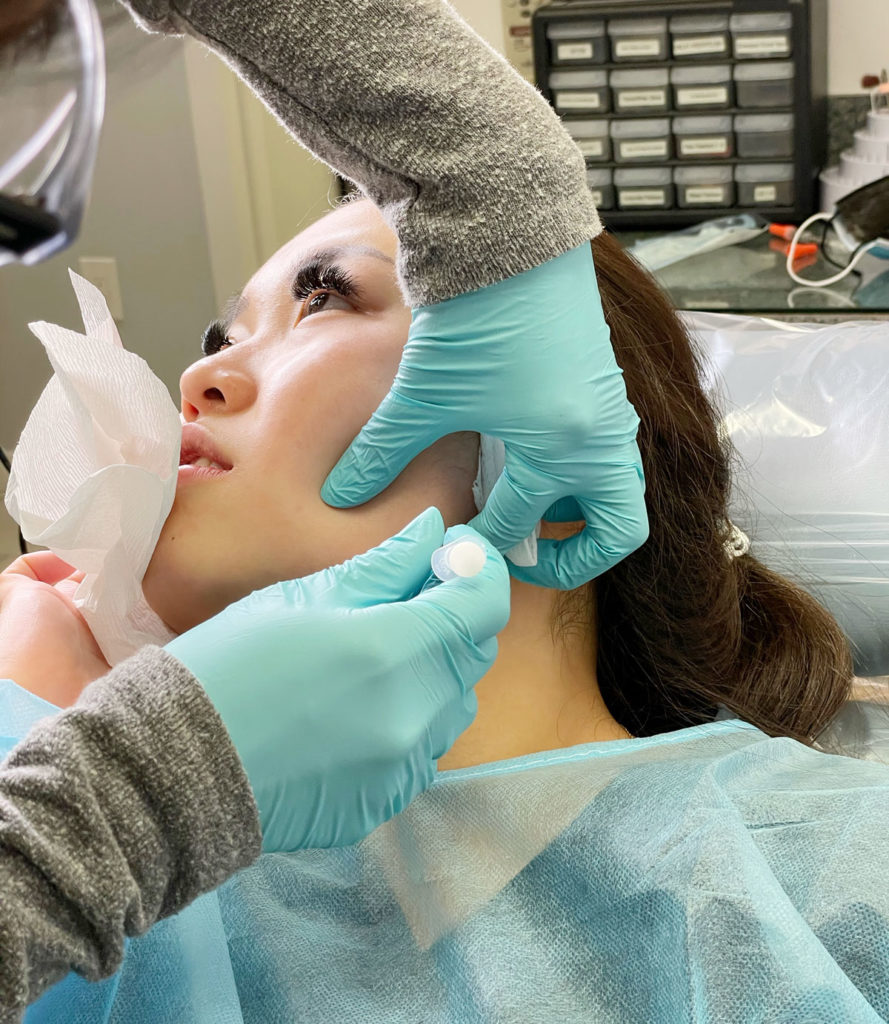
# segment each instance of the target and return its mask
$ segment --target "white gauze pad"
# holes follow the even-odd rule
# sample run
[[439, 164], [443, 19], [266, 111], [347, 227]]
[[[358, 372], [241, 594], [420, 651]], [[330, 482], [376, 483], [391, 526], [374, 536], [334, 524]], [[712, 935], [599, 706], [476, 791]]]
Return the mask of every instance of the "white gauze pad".
[[[505, 446], [502, 440], [481, 433], [480, 441], [478, 473], [473, 485], [473, 495], [476, 506], [480, 512], [505, 466]], [[533, 533], [505, 552], [505, 556], [517, 566], [533, 566], [537, 564], [537, 540], [540, 534], [540, 523], [538, 522]]]
[[85, 574], [73, 597], [107, 661], [113, 666], [148, 643], [163, 645], [175, 636], [147, 603], [140, 585], [175, 496], [181, 441], [181, 421], [166, 387], [139, 356], [125, 350], [101, 292], [84, 279], [69, 271], [84, 323], [85, 335], [43, 321], [28, 325], [43, 344], [55, 372], [32, 411], [16, 448], [5, 498], [6, 507], [28, 541], [46, 548]]

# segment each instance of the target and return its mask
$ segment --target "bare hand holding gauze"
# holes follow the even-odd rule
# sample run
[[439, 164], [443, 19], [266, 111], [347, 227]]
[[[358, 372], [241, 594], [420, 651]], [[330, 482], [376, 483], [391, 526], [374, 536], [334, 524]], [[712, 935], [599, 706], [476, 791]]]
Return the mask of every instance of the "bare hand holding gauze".
[[5, 499], [7, 509], [30, 543], [41, 545], [86, 574], [73, 596], [108, 663], [113, 666], [147, 643], [163, 645], [175, 636], [147, 604], [140, 584], [175, 496], [181, 443], [181, 419], [165, 385], [139, 356], [125, 350], [101, 292], [86, 280], [69, 270], [84, 322], [85, 335], [43, 321], [28, 325], [43, 344], [55, 372], [32, 411], [15, 451]]

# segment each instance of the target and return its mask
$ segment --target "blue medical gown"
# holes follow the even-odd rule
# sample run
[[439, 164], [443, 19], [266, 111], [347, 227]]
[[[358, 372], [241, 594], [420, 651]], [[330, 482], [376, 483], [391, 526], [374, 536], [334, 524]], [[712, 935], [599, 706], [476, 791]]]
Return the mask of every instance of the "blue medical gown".
[[[889, 1019], [889, 766], [814, 751], [790, 739], [772, 739], [748, 723], [727, 719], [646, 739], [591, 744], [440, 774], [431, 790], [357, 846], [342, 850], [263, 855], [256, 864], [129, 945], [117, 976], [95, 985], [71, 974], [33, 1005], [25, 1021], [73, 1024], [295, 1024], [513, 1024], [519, 1022], [557, 1024], [716, 1024], [872, 1024]], [[0, 720], [9, 746], [47, 706], [9, 684], [0, 688]]]

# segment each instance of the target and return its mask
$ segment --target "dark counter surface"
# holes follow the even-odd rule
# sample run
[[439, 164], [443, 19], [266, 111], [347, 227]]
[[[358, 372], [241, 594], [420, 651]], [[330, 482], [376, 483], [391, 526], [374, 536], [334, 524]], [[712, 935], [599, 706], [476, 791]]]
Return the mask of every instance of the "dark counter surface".
[[[854, 272], [837, 284], [824, 288], [810, 288], [794, 283], [785, 270], [785, 255], [771, 247], [775, 239], [767, 233], [747, 242], [697, 255], [654, 272], [654, 276], [667, 291], [678, 308], [684, 309], [771, 316], [783, 319], [834, 320], [863, 317], [889, 318], [889, 261], [866, 255]], [[838, 268], [829, 263], [820, 250], [816, 262], [796, 273], [819, 280], [837, 272]], [[636, 240], [653, 237], [653, 232], [620, 232], [615, 235], [629, 249]], [[829, 251], [842, 265], [848, 261], [848, 253], [831, 245]]]

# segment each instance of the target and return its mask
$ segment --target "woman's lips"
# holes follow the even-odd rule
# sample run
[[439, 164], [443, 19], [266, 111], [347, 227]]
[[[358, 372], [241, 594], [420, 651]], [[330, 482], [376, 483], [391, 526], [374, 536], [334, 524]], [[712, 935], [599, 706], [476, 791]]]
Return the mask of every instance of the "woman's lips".
[[207, 466], [190, 464], [180, 466], [178, 473], [178, 486], [186, 482], [196, 480], [216, 478], [225, 475], [232, 471], [213, 466]]

